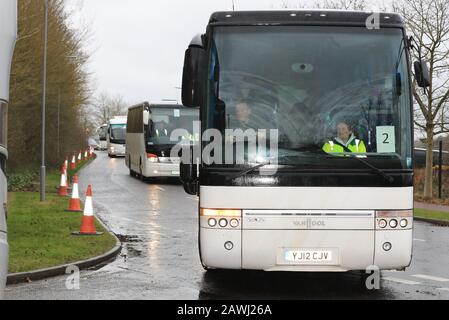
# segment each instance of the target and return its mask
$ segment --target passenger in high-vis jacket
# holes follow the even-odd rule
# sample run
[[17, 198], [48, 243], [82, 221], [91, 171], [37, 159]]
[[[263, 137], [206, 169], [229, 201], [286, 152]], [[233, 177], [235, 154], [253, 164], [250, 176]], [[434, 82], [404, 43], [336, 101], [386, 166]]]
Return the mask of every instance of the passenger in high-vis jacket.
[[365, 144], [362, 140], [357, 138], [354, 134], [353, 130], [349, 124], [345, 122], [340, 122], [337, 127], [337, 137], [330, 140], [324, 145], [323, 150], [327, 153], [365, 153], [367, 152]]

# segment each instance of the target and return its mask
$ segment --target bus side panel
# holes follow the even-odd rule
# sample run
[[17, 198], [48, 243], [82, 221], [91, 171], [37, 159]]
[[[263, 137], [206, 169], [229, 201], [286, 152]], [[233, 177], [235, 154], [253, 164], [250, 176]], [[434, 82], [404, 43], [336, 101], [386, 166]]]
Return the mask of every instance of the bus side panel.
[[143, 138], [143, 134], [137, 133], [127, 133], [126, 142], [126, 157], [127, 164], [130, 160], [129, 168], [135, 172], [140, 173], [140, 160], [143, 155], [143, 147], [144, 143]]

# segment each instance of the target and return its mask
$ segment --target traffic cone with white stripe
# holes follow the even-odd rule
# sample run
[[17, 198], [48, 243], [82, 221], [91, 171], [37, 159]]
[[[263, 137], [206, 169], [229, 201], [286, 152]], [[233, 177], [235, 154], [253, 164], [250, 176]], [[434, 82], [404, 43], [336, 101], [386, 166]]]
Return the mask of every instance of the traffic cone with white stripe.
[[78, 155], [78, 164], [80, 164], [82, 160], [82, 152], [80, 151]]
[[76, 174], [73, 178], [72, 196], [69, 203], [69, 209], [66, 211], [73, 212], [82, 212], [81, 207], [80, 199], [79, 196], [78, 177]]
[[82, 222], [82, 224], [79, 232], [75, 232], [71, 233], [74, 235], [81, 236], [95, 236], [103, 234], [101, 233], [96, 231], [95, 224], [94, 211], [93, 213], [92, 187], [93, 186], [89, 185], [87, 190], [85, 203], [84, 208], [84, 212]]
[[73, 154], [71, 163], [70, 168], [71, 170], [75, 170], [76, 168], [76, 156], [74, 155]]
[[87, 149], [84, 153], [84, 160], [87, 160], [88, 158], [88, 154]]
[[65, 171], [65, 167], [62, 167], [61, 172], [61, 178], [60, 185], [58, 193], [59, 196], [63, 197], [68, 196], [67, 189], [67, 180]]

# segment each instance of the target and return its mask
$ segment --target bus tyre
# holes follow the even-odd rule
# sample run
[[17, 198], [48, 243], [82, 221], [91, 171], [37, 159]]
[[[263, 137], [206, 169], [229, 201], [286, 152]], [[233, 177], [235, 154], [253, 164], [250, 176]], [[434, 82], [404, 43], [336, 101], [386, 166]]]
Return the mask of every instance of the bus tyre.
[[144, 181], [146, 180], [144, 174], [143, 176], [142, 163], [142, 158], [140, 161], [140, 179], [142, 182], [146, 182]]

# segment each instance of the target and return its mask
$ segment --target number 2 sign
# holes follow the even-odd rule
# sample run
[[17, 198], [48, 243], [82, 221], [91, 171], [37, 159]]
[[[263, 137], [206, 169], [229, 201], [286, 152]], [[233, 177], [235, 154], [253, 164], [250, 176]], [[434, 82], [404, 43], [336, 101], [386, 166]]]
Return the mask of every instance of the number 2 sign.
[[377, 153], [395, 153], [396, 151], [395, 131], [395, 127], [393, 126], [379, 126], [381, 127], [377, 127]]

